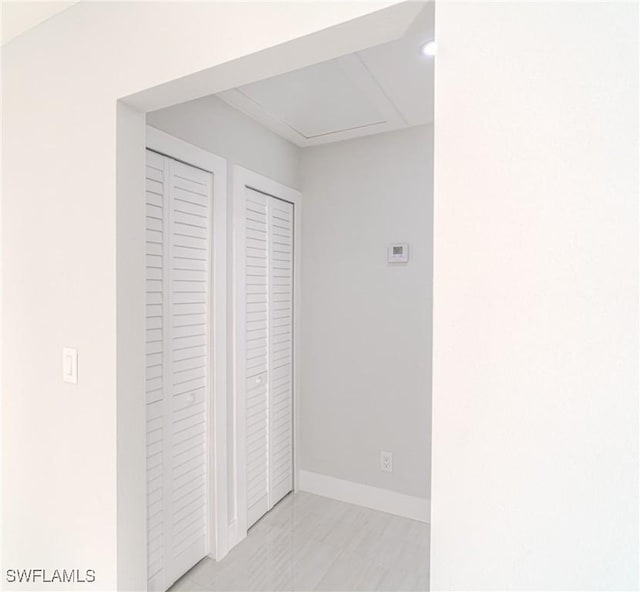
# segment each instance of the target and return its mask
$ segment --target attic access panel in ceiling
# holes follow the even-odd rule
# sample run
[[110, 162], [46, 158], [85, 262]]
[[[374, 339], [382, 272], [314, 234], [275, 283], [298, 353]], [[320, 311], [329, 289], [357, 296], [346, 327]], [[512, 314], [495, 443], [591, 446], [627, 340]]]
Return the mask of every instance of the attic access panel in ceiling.
[[220, 93], [219, 97], [276, 132], [300, 146], [307, 146], [392, 130], [407, 125], [401, 115], [357, 53], [343, 57]]

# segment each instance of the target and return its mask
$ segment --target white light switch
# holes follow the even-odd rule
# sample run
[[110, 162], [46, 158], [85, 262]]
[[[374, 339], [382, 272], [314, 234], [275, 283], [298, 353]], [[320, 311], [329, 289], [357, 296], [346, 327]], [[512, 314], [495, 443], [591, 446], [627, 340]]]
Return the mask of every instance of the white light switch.
[[78, 358], [77, 349], [65, 347], [63, 350], [63, 381], [70, 383], [77, 384], [78, 380]]

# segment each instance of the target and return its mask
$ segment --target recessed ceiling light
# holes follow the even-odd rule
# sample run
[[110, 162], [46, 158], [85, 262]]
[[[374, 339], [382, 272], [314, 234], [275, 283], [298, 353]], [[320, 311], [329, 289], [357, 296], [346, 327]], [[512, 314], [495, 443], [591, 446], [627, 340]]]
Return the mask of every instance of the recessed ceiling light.
[[420, 53], [425, 56], [433, 57], [436, 53], [436, 42], [433, 40], [431, 40], [422, 45], [420, 49]]

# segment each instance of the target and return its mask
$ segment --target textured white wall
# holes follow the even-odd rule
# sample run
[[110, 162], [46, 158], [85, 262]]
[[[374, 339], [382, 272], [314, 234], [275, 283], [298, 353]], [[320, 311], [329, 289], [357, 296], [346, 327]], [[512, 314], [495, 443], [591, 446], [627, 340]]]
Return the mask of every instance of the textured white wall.
[[[189, 89], [190, 97], [207, 94], [219, 70], [211, 71], [211, 67], [364, 15], [393, 2], [347, 3], [282, 3], [158, 2], [81, 2], [4, 46], [2, 58], [2, 165], [2, 273], [3, 511], [3, 566], [96, 569], [96, 582], [86, 589], [142, 588], [144, 584], [144, 432], [142, 329], [144, 293], [137, 278], [143, 278], [143, 244], [134, 228], [143, 228], [142, 183], [136, 183], [134, 169], [142, 170], [143, 114], [121, 110], [122, 126], [117, 137], [117, 99], [197, 72], [202, 73]], [[361, 38], [337, 31], [328, 39], [299, 43], [295, 56], [284, 59], [285, 51], [223, 70], [223, 74], [247, 82], [262, 73], [311, 59], [327, 59], [333, 51], [353, 51]], [[79, 348], [79, 384], [75, 386], [61, 382], [61, 349], [66, 345]], [[368, 31], [372, 40], [401, 25], [377, 22]], [[184, 101], [184, 80], [170, 86], [176, 102]], [[153, 94], [159, 104], [168, 101], [164, 86]], [[124, 152], [117, 162], [116, 139]]]
[[638, 320], [638, 48], [638, 2], [442, 2], [436, 6], [438, 52], [435, 79], [435, 200], [433, 440], [431, 590], [621, 590], [638, 588]]
[[[420, 127], [302, 150], [303, 235], [302, 308], [302, 378], [299, 419], [300, 457], [298, 468], [424, 498], [429, 498], [430, 464], [432, 243], [433, 209], [432, 153], [433, 127]], [[393, 242], [409, 242], [410, 262], [406, 265], [387, 265], [387, 246]], [[392, 474], [380, 471], [380, 451], [392, 451], [394, 464]]]

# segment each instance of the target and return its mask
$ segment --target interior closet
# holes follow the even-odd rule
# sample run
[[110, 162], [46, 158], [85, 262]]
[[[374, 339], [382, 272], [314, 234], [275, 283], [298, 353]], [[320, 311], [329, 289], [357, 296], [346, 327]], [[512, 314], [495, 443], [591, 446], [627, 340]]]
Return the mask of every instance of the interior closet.
[[286, 193], [295, 194], [260, 176], [238, 167], [235, 175], [237, 185], [234, 202], [236, 218], [234, 223], [237, 308], [237, 362], [238, 382], [245, 386], [239, 397], [246, 416], [239, 421], [245, 428], [244, 438], [246, 467], [242, 472], [247, 481], [240, 488], [246, 512], [247, 529], [293, 489], [293, 392], [294, 286], [294, 204], [286, 199]]
[[[294, 320], [296, 220], [299, 215], [299, 193], [242, 167], [234, 167], [232, 195], [227, 195], [227, 161], [157, 130], [148, 127], [148, 149], [146, 153], [146, 332], [147, 536], [148, 589], [163, 592], [209, 553], [220, 558], [245, 537], [248, 528], [294, 488]], [[228, 236], [234, 248], [228, 258], [226, 248]], [[227, 326], [231, 329], [233, 339], [227, 340]], [[235, 378], [227, 384], [229, 369]], [[230, 288], [227, 267], [232, 271]], [[226, 216], [228, 204], [233, 216]]]

